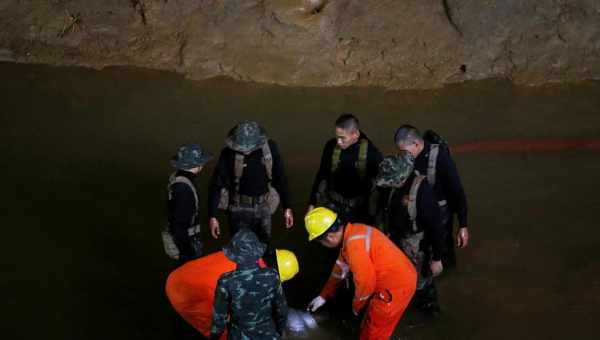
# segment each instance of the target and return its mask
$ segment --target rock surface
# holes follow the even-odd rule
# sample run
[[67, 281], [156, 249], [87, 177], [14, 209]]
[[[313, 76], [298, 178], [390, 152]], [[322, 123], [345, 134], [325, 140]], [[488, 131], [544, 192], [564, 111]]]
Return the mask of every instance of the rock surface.
[[101, 1], [65, 0], [0, 0], [0, 59], [29, 63], [43, 63], [59, 65], [78, 65], [100, 68], [110, 65], [128, 65], [180, 72], [193, 79], [226, 76], [241, 80], [293, 86], [379, 86], [389, 88], [436, 88], [450, 83], [491, 78], [507, 78], [519, 84], [537, 85], [549, 82], [565, 82], [600, 78], [600, 0], [588, 0], [311, 0], [105, 0]]

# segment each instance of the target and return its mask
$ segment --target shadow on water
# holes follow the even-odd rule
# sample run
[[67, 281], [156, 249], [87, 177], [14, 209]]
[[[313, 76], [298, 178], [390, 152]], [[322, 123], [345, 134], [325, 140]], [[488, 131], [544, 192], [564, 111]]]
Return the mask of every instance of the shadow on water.
[[[592, 82], [575, 85], [538, 88], [517, 88], [504, 81], [487, 81], [427, 91], [388, 91], [372, 88], [291, 88], [237, 83], [222, 79], [200, 82], [187, 81], [174, 74], [114, 67], [103, 71], [0, 63], [0, 124], [3, 189], [0, 219], [4, 232], [1, 285], [5, 293], [2, 321], [5, 339], [51, 338], [56, 339], [171, 339], [169, 306], [163, 294], [163, 283], [171, 265], [162, 252], [159, 231], [164, 224], [165, 182], [170, 170], [167, 161], [179, 143], [198, 142], [216, 153], [221, 149], [225, 133], [239, 120], [251, 118], [260, 121], [283, 150], [293, 198], [297, 227], [286, 232], [280, 215], [275, 218], [273, 243], [298, 253], [302, 273], [286, 285], [289, 304], [301, 308], [317, 293], [329, 272], [318, 265], [326, 250], [306, 243], [301, 217], [324, 142], [332, 136], [332, 123], [341, 111], [355, 112], [362, 120], [363, 130], [384, 150], [390, 153], [394, 128], [406, 122], [440, 131], [452, 144], [513, 138], [600, 138], [600, 84]], [[495, 339], [518, 338], [559, 339], [568, 338], [591, 339], [599, 336], [594, 323], [600, 315], [600, 234], [596, 215], [600, 207], [597, 189], [600, 185], [600, 158], [597, 151], [567, 150], [552, 152], [479, 152], [475, 150], [456, 155], [469, 197], [472, 246], [459, 253], [459, 268], [440, 278], [440, 292], [444, 315], [436, 322], [419, 323], [410, 312], [397, 330], [402, 339]], [[310, 339], [347, 338], [329, 321]], [[204, 193], [214, 163], [202, 172], [198, 185]], [[204, 234], [207, 251], [219, 250], [224, 240], [214, 241]]]

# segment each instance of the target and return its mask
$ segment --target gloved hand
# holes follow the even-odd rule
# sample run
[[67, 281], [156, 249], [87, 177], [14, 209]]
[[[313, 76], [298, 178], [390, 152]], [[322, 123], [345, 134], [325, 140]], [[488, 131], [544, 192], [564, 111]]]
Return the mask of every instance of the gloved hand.
[[307, 307], [307, 310], [311, 312], [314, 312], [325, 304], [326, 300], [320, 296], [318, 296], [312, 300]]

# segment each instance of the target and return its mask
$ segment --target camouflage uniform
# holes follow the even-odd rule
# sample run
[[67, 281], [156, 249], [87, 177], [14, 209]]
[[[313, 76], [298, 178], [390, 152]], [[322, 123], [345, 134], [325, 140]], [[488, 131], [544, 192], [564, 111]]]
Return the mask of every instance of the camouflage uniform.
[[287, 305], [278, 274], [274, 268], [259, 268], [257, 261], [263, 254], [266, 248], [265, 244], [259, 242], [255, 234], [244, 227], [238, 231], [230, 243], [224, 249], [225, 255], [237, 264], [237, 270], [221, 275], [216, 289], [211, 332], [211, 338], [218, 338], [225, 329], [229, 318], [228, 339], [280, 339], [284, 328], [287, 316]]
[[[382, 161], [376, 183], [378, 187], [389, 190], [381, 195], [379, 203], [382, 223], [391, 240], [411, 259], [418, 273], [415, 301], [419, 307], [439, 309], [437, 305], [437, 294], [429, 264], [430, 260], [440, 256], [443, 248], [442, 242], [443, 236], [440, 212], [435, 200], [432, 190], [424, 177], [419, 176], [413, 172], [414, 159], [409, 153], [401, 153], [400, 155], [387, 157]], [[390, 220], [393, 213], [396, 217], [400, 216], [400, 223], [396, 220]], [[415, 216], [418, 209], [421, 215], [428, 216]]]

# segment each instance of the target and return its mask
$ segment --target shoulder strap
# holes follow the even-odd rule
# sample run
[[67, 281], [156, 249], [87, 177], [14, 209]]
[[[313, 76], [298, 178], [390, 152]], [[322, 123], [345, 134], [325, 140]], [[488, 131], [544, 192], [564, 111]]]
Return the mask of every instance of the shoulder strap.
[[195, 187], [191, 181], [187, 178], [183, 176], [178, 176], [172, 175], [169, 180], [169, 187], [176, 183], [182, 183], [187, 185], [192, 191], [194, 196], [195, 201], [196, 211], [198, 208], [198, 198], [197, 193]]
[[[368, 150], [368, 145], [369, 143], [367, 139], [363, 139], [360, 141], [358, 159], [356, 163], [356, 167], [360, 177], [362, 180], [366, 175], [366, 170]], [[341, 155], [341, 148], [336, 144], [332, 153], [332, 160], [331, 164], [332, 164], [331, 170], [332, 174], [337, 168], [339, 164]]]
[[235, 194], [239, 193], [240, 184], [240, 180], [243, 173], [244, 164], [244, 160], [245, 156], [242, 154], [237, 152], [235, 153], [234, 166], [234, 170], [235, 190]]
[[270, 147], [268, 141], [267, 141], [263, 144], [262, 149], [263, 159], [263, 163], [265, 167], [268, 180], [272, 182], [272, 180], [273, 159]]
[[416, 175], [414, 179], [409, 192], [408, 211], [409, 217], [411, 221], [413, 229], [413, 232], [417, 232], [418, 228], [416, 223], [417, 213], [416, 201], [419, 188], [421, 184], [425, 177], [425, 176]]
[[358, 160], [356, 166], [357, 166], [357, 170], [361, 179], [361, 180], [365, 178], [366, 174], [367, 159], [368, 151], [368, 145], [369, 143], [367, 139], [362, 139], [360, 143], [359, 150]]
[[332, 152], [331, 167], [331, 173], [333, 174], [337, 168], [339, 164], [341, 155], [341, 149], [337, 143], [336, 144]]
[[[234, 167], [235, 187], [236, 194], [239, 193], [240, 182], [243, 172], [245, 155], [237, 152], [235, 154]], [[262, 161], [265, 167], [266, 171], [267, 177], [271, 182], [272, 176], [273, 160], [271, 150], [269, 146], [268, 141], [263, 144], [261, 148], [262, 152]]]
[[431, 144], [431, 147], [428, 160], [427, 177], [428, 181], [432, 187], [435, 185], [436, 177], [436, 168], [440, 145], [438, 144]]

